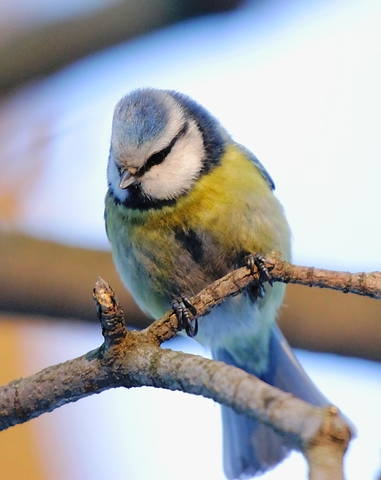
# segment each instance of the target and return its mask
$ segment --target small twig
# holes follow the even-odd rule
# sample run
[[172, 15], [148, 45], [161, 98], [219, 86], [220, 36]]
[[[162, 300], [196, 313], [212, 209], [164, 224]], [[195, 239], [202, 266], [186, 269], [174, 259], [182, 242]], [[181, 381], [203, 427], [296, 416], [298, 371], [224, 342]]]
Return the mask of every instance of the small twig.
[[114, 292], [108, 283], [100, 277], [98, 277], [93, 292], [93, 297], [96, 303], [97, 316], [100, 321], [105, 342], [105, 347], [108, 348], [112, 345], [120, 343], [128, 334], [128, 330], [126, 328], [124, 312], [117, 300]]
[[279, 260], [274, 256], [267, 259], [270, 264], [273, 263], [274, 267], [271, 273], [274, 281], [297, 284], [313, 287], [327, 288], [341, 291], [344, 293], [352, 293], [377, 299], [381, 299], [381, 272], [358, 273], [342, 272], [303, 266], [297, 266], [285, 261]]
[[[351, 293], [368, 296], [377, 299], [381, 299], [381, 272], [359, 273], [340, 272], [294, 265], [290, 263], [279, 259], [278, 255], [274, 254], [265, 258], [266, 267], [270, 270], [273, 282], [293, 283], [307, 286], [339, 290], [345, 293]], [[190, 300], [197, 310], [199, 316], [204, 315], [226, 298], [241, 291], [254, 281], [258, 282], [259, 276], [258, 271], [253, 271], [246, 267], [242, 267], [231, 272], [212, 283]], [[178, 323], [176, 317], [171, 311], [159, 320], [151, 324], [145, 331], [153, 335], [161, 342], [165, 341], [172, 337], [178, 330]]]
[[[279, 432], [294, 439], [296, 445], [304, 454], [309, 465], [310, 480], [342, 480], [342, 459], [351, 437], [350, 428], [335, 407], [318, 408], [279, 390], [235, 367], [193, 355], [161, 349], [160, 343], [174, 336], [179, 328], [175, 314], [168, 313], [142, 331], [128, 331], [125, 324], [123, 312], [107, 282], [99, 278], [93, 291], [105, 341], [102, 346], [79, 358], [47, 368], [27, 378], [14, 381], [0, 388], [0, 430], [28, 420], [62, 405], [116, 386], [130, 387], [148, 385], [202, 395], [229, 406], [242, 413], [266, 423]], [[273, 257], [266, 259], [266, 265], [272, 272], [273, 280], [334, 288], [379, 298], [381, 273], [363, 274], [348, 274], [294, 266]], [[230, 295], [237, 293], [254, 281], [258, 281], [258, 273], [245, 267], [234, 271], [213, 283], [191, 299], [199, 315], [203, 315]], [[344, 285], [338, 285], [338, 278], [344, 279]]]

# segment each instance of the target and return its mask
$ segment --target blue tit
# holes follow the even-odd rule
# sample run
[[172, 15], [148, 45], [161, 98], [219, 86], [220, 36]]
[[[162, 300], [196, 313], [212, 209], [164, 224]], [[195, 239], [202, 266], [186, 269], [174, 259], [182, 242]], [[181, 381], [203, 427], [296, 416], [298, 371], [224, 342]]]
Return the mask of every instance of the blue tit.
[[[108, 168], [108, 188], [105, 211], [106, 228], [117, 270], [141, 309], [155, 319], [171, 308], [172, 300], [184, 296], [191, 297], [213, 281], [243, 264], [243, 259], [250, 251], [266, 255], [272, 251], [280, 252], [284, 259], [290, 259], [290, 231], [281, 205], [273, 194], [274, 183], [258, 159], [244, 147], [234, 141], [218, 121], [201, 106], [179, 92], [146, 88], [134, 91], [120, 100], [114, 112]], [[328, 403], [304, 372], [275, 322], [284, 294], [284, 285], [276, 284], [272, 287], [266, 284], [262, 298], [249, 290], [228, 299], [199, 321], [199, 329], [195, 339], [211, 350], [213, 358], [241, 368], [271, 384], [318, 406]], [[287, 440], [265, 425], [238, 414], [228, 407], [222, 406], [225, 474], [230, 479], [244, 478], [266, 470], [280, 462], [292, 447]]]

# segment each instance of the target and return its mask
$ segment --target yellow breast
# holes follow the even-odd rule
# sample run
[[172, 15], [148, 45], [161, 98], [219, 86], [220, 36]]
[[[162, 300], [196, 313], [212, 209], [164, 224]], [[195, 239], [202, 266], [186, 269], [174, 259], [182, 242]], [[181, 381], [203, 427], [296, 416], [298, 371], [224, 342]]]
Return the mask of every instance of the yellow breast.
[[228, 249], [265, 252], [273, 250], [280, 251], [285, 257], [289, 257], [289, 229], [283, 213], [283, 209], [264, 178], [252, 161], [235, 145], [228, 145], [221, 160], [221, 164], [199, 179], [191, 191], [179, 199], [174, 206], [166, 207], [159, 210], [151, 210], [146, 213], [140, 227], [139, 236], [149, 236], [155, 233], [181, 228], [210, 233]]
[[[110, 195], [106, 197], [107, 229], [117, 267], [126, 285], [131, 291], [141, 308], [156, 317], [163, 313], [168, 306], [168, 298], [179, 293], [191, 296], [235, 266], [242, 253], [254, 252], [266, 253], [276, 249], [287, 259], [290, 253], [290, 234], [283, 210], [266, 181], [253, 162], [234, 144], [226, 148], [219, 165], [197, 180], [191, 191], [178, 199], [174, 205], [156, 209], [138, 210], [115, 204]], [[200, 244], [202, 255], [198, 255], [189, 243], [193, 239]]]

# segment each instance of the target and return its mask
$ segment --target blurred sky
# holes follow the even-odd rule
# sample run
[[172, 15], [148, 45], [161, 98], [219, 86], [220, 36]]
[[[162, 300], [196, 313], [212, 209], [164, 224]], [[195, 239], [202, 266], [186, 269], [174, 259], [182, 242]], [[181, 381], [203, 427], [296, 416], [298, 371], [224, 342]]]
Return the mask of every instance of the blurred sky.
[[46, 130], [39, 147], [49, 159], [49, 169], [31, 198], [24, 222], [30, 231], [86, 245], [107, 246], [102, 217], [105, 174], [113, 106], [120, 97], [133, 88], [147, 86], [177, 89], [191, 95], [217, 116], [237, 140], [253, 150], [275, 179], [278, 195], [285, 207], [294, 235], [294, 255], [296, 260], [334, 267], [380, 269], [379, 246], [381, 242], [379, 207], [381, 196], [379, 181], [381, 171], [379, 130], [381, 110], [380, 21], [381, 4], [377, 1], [318, 1], [294, 2], [254, 2], [240, 11], [186, 22], [96, 55], [78, 63], [9, 101], [8, 108], [18, 102], [23, 112], [22, 124], [18, 115], [8, 127], [12, 133], [18, 129], [17, 143], [7, 145], [11, 158], [20, 155], [34, 133], [31, 127], [40, 121]]
[[[33, 234], [75, 244], [108, 248], [103, 225], [103, 200], [106, 188], [105, 174], [113, 106], [119, 98], [133, 88], [147, 86], [175, 89], [187, 93], [209, 109], [233, 135], [235, 139], [250, 148], [266, 166], [276, 183], [276, 193], [284, 205], [294, 236], [294, 257], [296, 261], [326, 267], [366, 270], [381, 270], [380, 186], [381, 38], [379, 1], [334, 0], [291, 1], [250, 2], [239, 11], [185, 22], [95, 55], [76, 63], [46, 80], [24, 89], [0, 105], [3, 135], [7, 132], [8, 142], [0, 147], [1, 158], [9, 159], [2, 168], [14, 168], [14, 179], [20, 174], [18, 162], [33, 147], [35, 154], [48, 159], [44, 174], [29, 194], [27, 207], [19, 227]], [[133, 391], [111, 391], [59, 409], [54, 413], [56, 421], [64, 424], [74, 416], [78, 432], [60, 446], [69, 466], [73, 462], [70, 478], [117, 479], [178, 478], [179, 467], [183, 479], [200, 478], [221, 479], [219, 410], [210, 401], [181, 394], [140, 389]], [[330, 356], [302, 353], [301, 361], [328, 397], [346, 412], [358, 427], [358, 436], [347, 458], [347, 479], [374, 478], [381, 465], [380, 438], [381, 372], [379, 364]], [[91, 327], [52, 326], [38, 330], [31, 326], [25, 335], [26, 351], [32, 347], [34, 335], [47, 334], [51, 351], [34, 353], [41, 358], [41, 366], [66, 358], [83, 352], [100, 342], [99, 333]], [[289, 461], [263, 479], [303, 478], [304, 465], [299, 455], [294, 454]], [[172, 462], [163, 464], [159, 446], [166, 443]], [[116, 453], [112, 462], [105, 462], [104, 452], [108, 441]], [[179, 348], [198, 349], [181, 340], [176, 340]], [[77, 458], [83, 458], [81, 477], [77, 476]], [[92, 447], [80, 440], [84, 432], [89, 432], [86, 440]], [[43, 416], [41, 422], [49, 422], [50, 416]]]
[[74, 18], [80, 15], [106, 6], [118, 2], [118, 0], [64, 0], [52, 2], [51, 0], [2, 0], [1, 5], [0, 28], [0, 39], [2, 42], [13, 38], [19, 34], [33, 28], [48, 24], [53, 21], [62, 20], [68, 18]]

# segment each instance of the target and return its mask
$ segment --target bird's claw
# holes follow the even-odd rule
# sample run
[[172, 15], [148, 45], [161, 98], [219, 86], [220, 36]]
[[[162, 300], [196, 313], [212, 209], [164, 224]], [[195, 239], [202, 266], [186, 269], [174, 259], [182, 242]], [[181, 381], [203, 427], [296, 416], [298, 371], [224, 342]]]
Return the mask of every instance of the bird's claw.
[[271, 277], [270, 271], [272, 267], [266, 264], [265, 258], [259, 254], [249, 254], [246, 258], [246, 266], [250, 269], [253, 274], [259, 272], [259, 276], [261, 281], [265, 281], [269, 282], [272, 287], [273, 285], [272, 275]]
[[247, 268], [249, 268], [253, 274], [259, 272], [259, 279], [258, 284], [256, 288], [256, 296], [263, 299], [265, 291], [263, 283], [267, 281], [273, 287], [273, 280], [271, 274], [270, 275], [271, 266], [267, 265], [265, 259], [262, 255], [258, 254], [249, 254], [245, 260]]
[[197, 311], [193, 304], [189, 301], [187, 297], [180, 297], [180, 299], [176, 299], [172, 301], [172, 307], [176, 316], [178, 320], [180, 329], [184, 329], [189, 337], [193, 337], [197, 335], [198, 330], [198, 326]]

